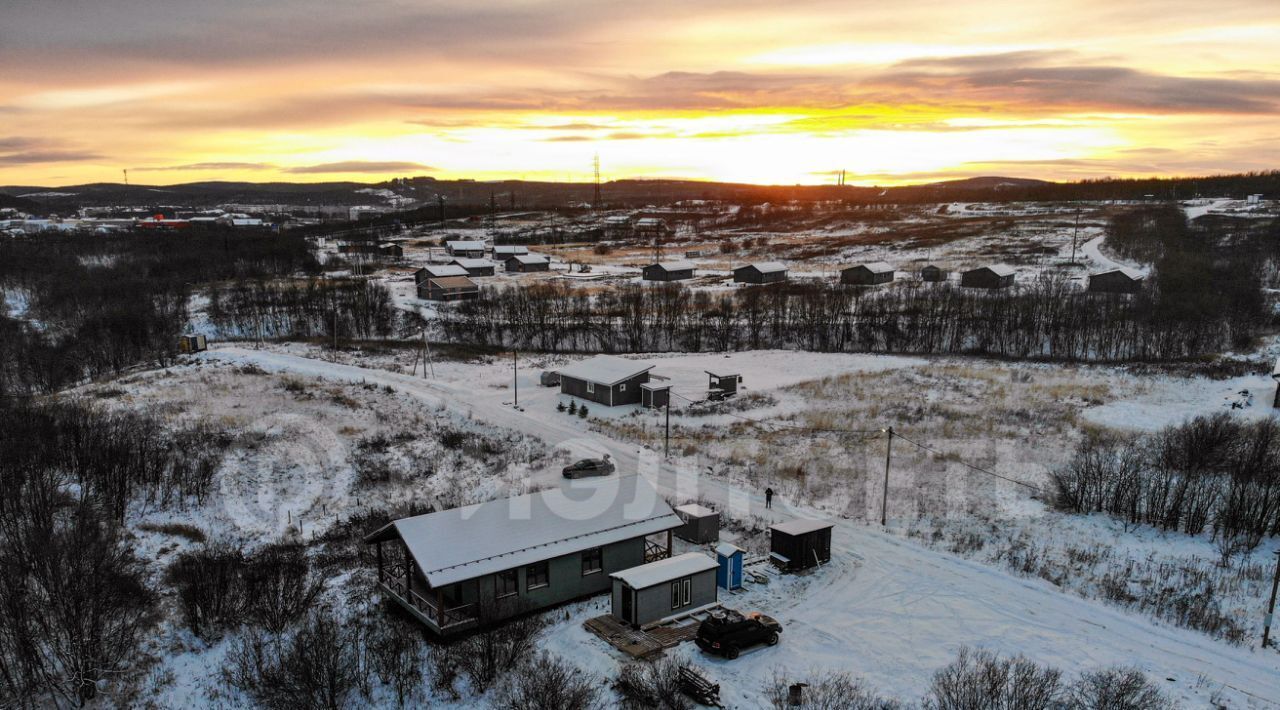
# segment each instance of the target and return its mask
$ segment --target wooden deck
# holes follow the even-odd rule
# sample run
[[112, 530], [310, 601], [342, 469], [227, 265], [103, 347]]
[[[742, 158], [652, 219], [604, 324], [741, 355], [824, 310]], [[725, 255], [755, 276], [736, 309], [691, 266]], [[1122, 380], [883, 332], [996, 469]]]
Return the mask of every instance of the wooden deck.
[[689, 616], [642, 630], [633, 628], [610, 615], [595, 617], [584, 622], [584, 627], [618, 649], [637, 659], [647, 658], [659, 654], [665, 649], [693, 639], [696, 635], [702, 618], [708, 610], [717, 605], [711, 605]]

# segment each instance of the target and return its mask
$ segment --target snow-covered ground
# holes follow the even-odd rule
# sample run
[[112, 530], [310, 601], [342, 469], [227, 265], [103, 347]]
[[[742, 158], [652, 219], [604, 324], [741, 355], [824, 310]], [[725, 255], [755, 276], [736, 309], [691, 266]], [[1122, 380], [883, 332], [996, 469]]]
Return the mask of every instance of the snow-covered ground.
[[[758, 608], [777, 616], [786, 627], [783, 643], [730, 662], [703, 657], [687, 644], [674, 653], [695, 658], [723, 687], [730, 707], [760, 705], [764, 683], [779, 666], [800, 674], [814, 667], [844, 668], [864, 677], [882, 691], [910, 699], [920, 697], [933, 671], [949, 662], [960, 645], [978, 645], [1074, 670], [1112, 664], [1138, 665], [1174, 696], [1198, 705], [1214, 694], [1234, 707], [1263, 707], [1266, 699], [1280, 697], [1280, 655], [1218, 642], [1202, 634], [1157, 623], [1143, 616], [1066, 593], [1046, 581], [1015, 576], [997, 567], [927, 547], [857, 519], [836, 517], [833, 563], [805, 576], [780, 578], [727, 601], [738, 608]], [[386, 386], [432, 410], [436, 408], [577, 450], [610, 450], [622, 471], [639, 471], [676, 499], [702, 498], [731, 515], [781, 520], [796, 516], [831, 517], [832, 512], [786, 500], [765, 512], [759, 489], [741, 487], [728, 478], [703, 475], [691, 481], [687, 467], [662, 461], [653, 451], [606, 436], [584, 420], [546, 413], [555, 393], [532, 387], [532, 372], [519, 410], [511, 405], [510, 392], [498, 385], [499, 362], [474, 368], [450, 363], [432, 379], [262, 350], [219, 347], [199, 359], [330, 381]], [[577, 663], [611, 676], [622, 657], [581, 628], [581, 621], [601, 611], [599, 600], [569, 607], [569, 620], [556, 623], [540, 643]], [[801, 380], [805, 359], [786, 365], [782, 354], [762, 354], [758, 360], [741, 356], [736, 365], [758, 389]], [[673, 356], [654, 360], [694, 388], [696, 371], [725, 359]], [[837, 360], [832, 356], [829, 373], [850, 367], [911, 368], [921, 366], [908, 359], [878, 358]], [[535, 475], [560, 486], [553, 469]]]

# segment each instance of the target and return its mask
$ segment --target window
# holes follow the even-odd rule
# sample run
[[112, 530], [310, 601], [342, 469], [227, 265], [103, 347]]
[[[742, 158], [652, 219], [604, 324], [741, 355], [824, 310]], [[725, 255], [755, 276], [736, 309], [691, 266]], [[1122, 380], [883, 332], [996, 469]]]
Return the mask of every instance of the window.
[[602, 571], [602, 548], [597, 547], [592, 549], [587, 550], [582, 553], [582, 575], [585, 576], [598, 573]]
[[513, 569], [500, 572], [495, 576], [495, 597], [500, 599], [518, 594], [518, 577], [517, 570]]
[[686, 578], [672, 582], [671, 589], [671, 609], [677, 609], [691, 604], [691, 578]]
[[586, 389], [587, 393], [594, 393], [594, 383], [592, 382], [587, 382], [586, 385]]
[[532, 590], [549, 586], [549, 570], [548, 563], [544, 561], [526, 566], [526, 586], [527, 590]]
[[619, 392], [625, 392], [626, 390], [626, 385], [627, 384], [623, 383], [619, 385]]

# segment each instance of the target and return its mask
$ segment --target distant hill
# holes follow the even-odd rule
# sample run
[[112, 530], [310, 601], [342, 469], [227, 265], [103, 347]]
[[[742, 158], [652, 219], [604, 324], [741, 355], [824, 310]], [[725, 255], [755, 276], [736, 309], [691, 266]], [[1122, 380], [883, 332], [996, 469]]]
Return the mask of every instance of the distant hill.
[[29, 199], [17, 197], [2, 193], [0, 193], [0, 209], [9, 208], [17, 209], [26, 212], [30, 212], [38, 210], [39, 206], [35, 201]]
[[969, 190], [992, 190], [996, 191], [1013, 188], [1027, 188], [1054, 185], [1049, 181], [1034, 179], [1013, 177], [991, 176], [984, 176], [931, 183], [924, 186], [933, 188]]

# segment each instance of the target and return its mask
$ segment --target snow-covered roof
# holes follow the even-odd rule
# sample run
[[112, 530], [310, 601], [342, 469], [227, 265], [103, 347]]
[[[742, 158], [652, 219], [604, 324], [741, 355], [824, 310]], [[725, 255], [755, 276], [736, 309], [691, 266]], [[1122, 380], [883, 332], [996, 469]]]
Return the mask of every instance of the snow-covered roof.
[[428, 283], [433, 284], [438, 288], [478, 288], [475, 283], [465, 276], [446, 276], [444, 277], [432, 277], [427, 279]]
[[776, 524], [770, 527], [771, 531], [775, 531], [790, 535], [801, 535], [819, 530], [833, 527], [833, 523], [824, 521], [808, 519], [796, 519]]
[[743, 549], [729, 542], [721, 542], [715, 547], [715, 551], [719, 556], [729, 557], [735, 554], [745, 552]]
[[454, 264], [446, 265], [431, 265], [425, 266], [422, 270], [432, 277], [463, 276], [467, 275], [466, 269], [461, 266]]
[[639, 590], [717, 568], [718, 564], [715, 560], [700, 552], [690, 552], [680, 555], [649, 563], [611, 574], [612, 578], [621, 580], [633, 589]]
[[673, 529], [683, 523], [643, 477], [635, 475], [574, 482], [571, 486], [397, 520], [365, 538], [368, 543], [400, 537], [424, 576], [433, 588], [625, 540]]
[[485, 246], [484, 242], [480, 241], [462, 240], [451, 240], [445, 242], [446, 248], [453, 250], [483, 250]]
[[528, 247], [521, 245], [495, 245], [493, 251], [495, 255], [506, 254], [504, 255], [527, 254], [528, 252]]
[[494, 263], [484, 259], [474, 258], [455, 258], [452, 263], [464, 268], [464, 269], [475, 268], [485, 268], [494, 267]]
[[1138, 270], [1126, 267], [1117, 267], [1108, 269], [1092, 274], [1091, 277], [1101, 276], [1106, 274], [1115, 273], [1120, 273], [1131, 280], [1137, 281], [1145, 279], [1145, 274]]
[[1008, 265], [1002, 264], [984, 266], [971, 270], [971, 272], [975, 271], [988, 270], [998, 276], [1005, 276], [1014, 275], [1016, 272], [1014, 268]]
[[704, 506], [694, 503], [675, 507], [676, 513], [681, 513], [698, 518], [709, 517], [717, 514], [715, 511]]
[[625, 215], [613, 215], [605, 218], [605, 223], [615, 225], [629, 223], [631, 218]]
[[651, 266], [655, 266], [666, 271], [674, 271], [693, 270], [696, 266], [693, 262], [687, 261], [673, 261], [669, 262], [661, 262], [649, 265]]
[[610, 386], [651, 370], [655, 365], [609, 355], [599, 355], [557, 370], [562, 376]]
[[860, 267], [864, 268], [873, 273], [879, 273], [894, 272], [894, 267], [883, 261], [878, 261], [849, 267], [849, 269], [855, 269]]
[[659, 391], [671, 389], [672, 384], [666, 383], [646, 382], [640, 384], [640, 388], [652, 391]]
[[549, 263], [548, 257], [542, 255], [532, 254], [518, 254], [510, 257], [508, 260], [513, 259], [522, 264], [534, 264]]
[[768, 262], [758, 262], [749, 264], [738, 269], [742, 269], [754, 267], [758, 271], [762, 273], [768, 273], [786, 271], [788, 267], [780, 262], [772, 261]]
[[661, 218], [651, 217], [646, 217], [636, 220], [636, 226], [641, 227], [645, 227], [658, 226], [664, 224], [664, 222]]

